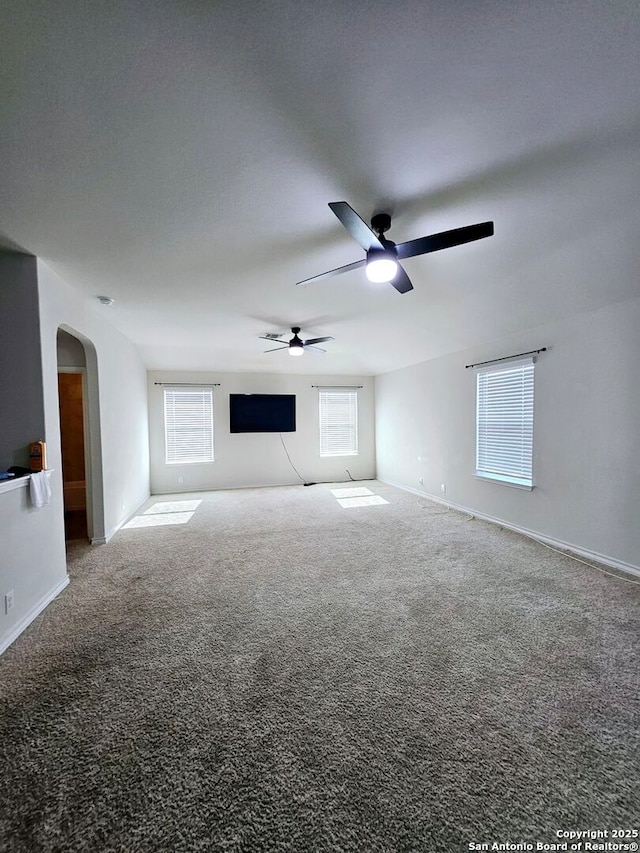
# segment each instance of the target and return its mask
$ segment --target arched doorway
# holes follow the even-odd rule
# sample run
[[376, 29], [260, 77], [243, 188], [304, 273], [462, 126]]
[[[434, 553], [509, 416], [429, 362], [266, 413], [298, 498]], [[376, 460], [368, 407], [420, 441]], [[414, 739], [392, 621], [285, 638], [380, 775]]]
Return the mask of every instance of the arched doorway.
[[102, 494], [102, 469], [99, 408], [97, 385], [97, 358], [92, 343], [69, 327], [61, 326], [57, 333], [58, 388], [65, 530], [65, 540], [88, 540], [94, 543], [104, 542], [104, 514]]

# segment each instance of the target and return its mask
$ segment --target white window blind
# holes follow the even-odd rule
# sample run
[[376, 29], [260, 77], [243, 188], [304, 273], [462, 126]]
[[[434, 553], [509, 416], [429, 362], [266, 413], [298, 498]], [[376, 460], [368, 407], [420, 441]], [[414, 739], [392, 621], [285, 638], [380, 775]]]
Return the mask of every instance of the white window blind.
[[167, 463], [202, 463], [214, 461], [213, 434], [213, 392], [211, 388], [164, 388], [165, 443]]
[[532, 359], [481, 370], [477, 372], [477, 398], [476, 475], [512, 484], [532, 488], [533, 417], [534, 407], [534, 363]]
[[320, 390], [319, 395], [320, 442], [320, 457], [358, 455], [357, 395], [357, 391]]

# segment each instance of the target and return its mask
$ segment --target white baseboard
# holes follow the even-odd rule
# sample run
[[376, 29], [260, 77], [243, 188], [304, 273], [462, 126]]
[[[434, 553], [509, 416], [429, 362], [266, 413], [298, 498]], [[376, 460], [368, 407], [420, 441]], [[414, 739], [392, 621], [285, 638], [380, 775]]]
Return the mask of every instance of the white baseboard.
[[[272, 488], [288, 487], [293, 486], [303, 486], [303, 481], [293, 481], [289, 483], [263, 483], [253, 484], [249, 483], [240, 485], [218, 485], [207, 488], [185, 488], [162, 491], [152, 491], [150, 497], [152, 498], [170, 495], [197, 494], [210, 492], [227, 491], [239, 491], [247, 489]], [[335, 481], [326, 481], [330, 483]]]
[[640, 577], [640, 567], [584, 548], [580, 546], [550, 537], [536, 531], [513, 524], [502, 519], [481, 513], [473, 509], [444, 500], [439, 497], [426, 492], [388, 480], [378, 478], [381, 482], [455, 510], [471, 515], [475, 517], [501, 526], [557, 548], [561, 549], [621, 571]]
[[0, 655], [3, 654], [6, 650], [17, 638], [46, 607], [52, 600], [56, 598], [59, 594], [69, 583], [69, 577], [68, 575], [37, 603], [0, 641]]

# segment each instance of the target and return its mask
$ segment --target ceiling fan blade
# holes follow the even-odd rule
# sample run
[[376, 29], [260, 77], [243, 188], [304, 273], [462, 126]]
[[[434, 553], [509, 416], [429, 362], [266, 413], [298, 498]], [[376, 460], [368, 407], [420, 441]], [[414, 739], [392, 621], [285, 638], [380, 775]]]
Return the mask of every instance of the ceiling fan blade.
[[413, 286], [406, 273], [402, 267], [398, 264], [398, 271], [393, 279], [390, 283], [399, 293], [403, 294], [412, 290]]
[[373, 247], [383, 249], [383, 245], [376, 235], [351, 207], [347, 202], [342, 201], [328, 204], [331, 209], [346, 229], [366, 252]]
[[305, 345], [305, 349], [312, 349], [321, 352], [325, 353], [327, 352], [326, 350], [316, 346], [310, 346], [306, 344]]
[[307, 346], [315, 344], [330, 341], [335, 339], [329, 335], [324, 337], [320, 337], [304, 341], [304, 346]]
[[402, 243], [396, 245], [397, 257], [401, 259], [412, 257], [448, 248], [491, 236], [494, 232], [494, 222], [485, 222], [434, 234]]
[[364, 266], [366, 263], [366, 258], [347, 265], [322, 273], [302, 281], [295, 283], [298, 285], [305, 285], [320, 279], [331, 277]]
[[265, 351], [264, 352], [264, 353], [271, 352], [283, 349], [287, 349], [289, 348], [288, 344], [284, 346], [272, 349]]
[[266, 336], [259, 336], [259, 339], [267, 340], [271, 342], [275, 342], [288, 345], [288, 342], [286, 341], [281, 340], [278, 338]]

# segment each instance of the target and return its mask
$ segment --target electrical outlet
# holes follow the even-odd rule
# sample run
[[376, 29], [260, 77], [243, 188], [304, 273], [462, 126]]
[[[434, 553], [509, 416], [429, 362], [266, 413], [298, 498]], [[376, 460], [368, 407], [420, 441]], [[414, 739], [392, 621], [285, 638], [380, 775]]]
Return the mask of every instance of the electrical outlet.
[[14, 591], [12, 590], [5, 594], [5, 615], [13, 608], [14, 604]]
[[183, 483], [183, 478], [184, 477], [180, 476], [178, 478], [178, 483], [181, 484]]
[[424, 485], [424, 481], [423, 477], [419, 477], [418, 480], [418, 481], [420, 485]]
[[445, 483], [441, 483], [440, 488], [442, 494], [446, 494], [446, 485]]

